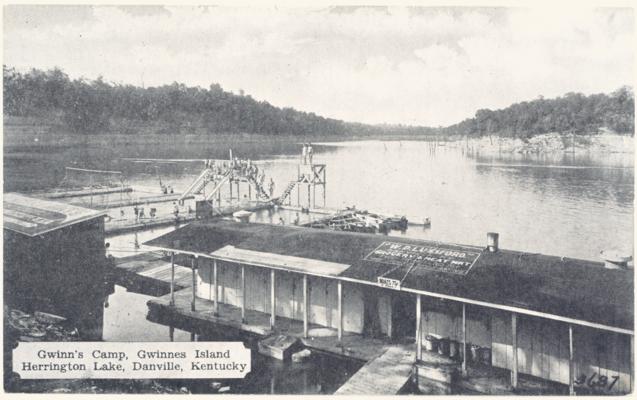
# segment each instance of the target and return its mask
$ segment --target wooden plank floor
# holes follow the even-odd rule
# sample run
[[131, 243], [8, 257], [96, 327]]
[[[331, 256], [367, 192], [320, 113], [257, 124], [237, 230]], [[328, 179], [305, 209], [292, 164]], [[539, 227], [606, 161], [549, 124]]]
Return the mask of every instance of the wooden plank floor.
[[[137, 277], [144, 280], [157, 283], [162, 286], [169, 286], [171, 278], [171, 260], [156, 253], [148, 252], [127, 257], [117, 259], [115, 268], [117, 273], [127, 275], [131, 278]], [[192, 272], [191, 268], [175, 264], [175, 288], [180, 289], [186, 288], [192, 286]]]
[[[203, 298], [196, 298], [196, 311], [190, 311], [192, 294], [191, 289], [185, 289], [175, 292], [175, 307], [169, 306], [170, 295], [161, 296], [148, 301], [149, 307], [157, 309], [161, 313], [187, 320], [215, 324], [265, 336], [275, 333], [293, 336], [300, 338], [305, 346], [312, 349], [362, 361], [373, 359], [385, 351], [386, 341], [365, 337], [356, 333], [344, 332], [342, 341], [338, 342], [336, 330], [313, 324], [309, 324], [310, 334], [314, 328], [321, 328], [322, 336], [303, 338], [303, 321], [277, 316], [274, 330], [270, 330], [270, 314], [253, 310], [246, 310], [246, 323], [241, 323], [241, 308], [227, 304], [219, 303], [219, 316], [213, 316], [214, 302]], [[329, 331], [332, 335], [325, 335]]]
[[415, 345], [388, 345], [385, 351], [381, 355], [367, 363], [335, 392], [335, 394], [350, 395], [396, 395], [407, 383], [410, 379], [415, 358]]

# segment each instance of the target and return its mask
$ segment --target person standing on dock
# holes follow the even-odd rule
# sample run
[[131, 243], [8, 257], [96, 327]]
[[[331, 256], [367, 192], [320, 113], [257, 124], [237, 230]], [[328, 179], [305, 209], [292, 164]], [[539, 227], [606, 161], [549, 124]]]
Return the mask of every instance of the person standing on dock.
[[295, 218], [293, 221], [294, 226], [295, 225], [299, 225], [300, 217], [299, 218], [299, 213], [297, 212], [296, 211]]
[[272, 197], [274, 192], [275, 184], [272, 178], [270, 178], [269, 187], [269, 192], [270, 198]]
[[308, 144], [304, 143], [302, 148], [301, 161], [302, 164], [306, 164], [307, 156], [307, 145]]
[[312, 164], [313, 153], [313, 149], [311, 143], [309, 143], [307, 147], [307, 154], [309, 162], [309, 164]]

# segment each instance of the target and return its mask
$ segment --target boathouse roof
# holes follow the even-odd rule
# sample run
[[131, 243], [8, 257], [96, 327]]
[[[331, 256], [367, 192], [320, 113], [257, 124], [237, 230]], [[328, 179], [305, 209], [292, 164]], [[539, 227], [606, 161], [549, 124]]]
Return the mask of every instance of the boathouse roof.
[[[521, 313], [633, 333], [633, 270], [608, 269], [600, 262], [503, 250], [493, 252], [477, 247], [371, 234], [337, 232], [332, 230], [218, 220], [195, 222], [145, 243], [157, 248], [247, 264], [307, 273], [338, 279], [380, 286]], [[295, 264], [294, 257], [304, 261]]]
[[28, 196], [16, 193], [7, 193], [3, 195], [3, 228], [32, 237], [105, 215], [106, 211], [99, 211], [72, 205]]

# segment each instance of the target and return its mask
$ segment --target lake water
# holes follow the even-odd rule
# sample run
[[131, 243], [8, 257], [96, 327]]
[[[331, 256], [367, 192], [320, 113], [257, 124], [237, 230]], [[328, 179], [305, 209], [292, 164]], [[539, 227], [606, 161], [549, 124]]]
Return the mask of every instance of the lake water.
[[[411, 227], [404, 233], [396, 232], [392, 234], [456, 243], [485, 246], [487, 231], [499, 232], [501, 248], [597, 260], [602, 249], [618, 248], [633, 254], [634, 171], [632, 154], [558, 154], [554, 155], [468, 154], [459, 142], [434, 147], [431, 143], [414, 141], [364, 141], [315, 144], [314, 162], [327, 164], [326, 206], [334, 208], [350, 206], [384, 213], [404, 215], [417, 223], [428, 217], [432, 220], [431, 228]], [[64, 166], [121, 170], [130, 185], [154, 194], [159, 190], [159, 178], [178, 192], [186, 188], [203, 167], [201, 159], [226, 157], [228, 149], [211, 146], [177, 145], [106, 149], [92, 148], [59, 148], [48, 151], [25, 149], [5, 155], [5, 189], [35, 189], [54, 186], [64, 177]], [[357, 367], [344, 367], [339, 362], [317, 360], [305, 366], [284, 366], [270, 359], [255, 360], [256, 373], [242, 383], [230, 384], [234, 393], [330, 393]], [[145, 320], [147, 296], [130, 293], [116, 286], [104, 312], [103, 339], [109, 341], [168, 341], [168, 327]], [[300, 146], [247, 143], [235, 149], [235, 155], [256, 160], [275, 181], [277, 195], [296, 175]], [[112, 255], [122, 256], [146, 250], [134, 248], [134, 234], [109, 237]], [[258, 213], [254, 219], [263, 222], [275, 222], [281, 217], [289, 224], [294, 213], [287, 211]], [[137, 234], [139, 243], [168, 231], [173, 228], [162, 228]], [[190, 333], [176, 330], [175, 340], [190, 340]], [[139, 160], [145, 158], [161, 159], [153, 162]], [[302, 192], [300, 197], [304, 202], [308, 193]]]
[[[426, 229], [411, 227], [405, 234], [412, 237], [480, 246], [486, 245], [486, 232], [499, 232], [501, 248], [571, 257], [599, 260], [599, 251], [615, 247], [632, 254], [633, 240], [634, 163], [632, 154], [590, 154], [520, 155], [516, 154], [466, 155], [459, 142], [457, 146], [452, 143], [432, 149], [429, 142], [407, 141], [398, 142], [364, 141], [315, 145], [315, 162], [327, 164], [327, 185], [326, 202], [328, 207], [341, 208], [348, 206], [391, 214], [406, 215], [411, 221], [418, 222], [429, 216], [432, 226]], [[125, 172], [131, 184], [149, 191], [158, 190], [158, 175], [178, 192], [184, 189], [201, 170], [201, 161], [154, 163], [126, 160], [117, 162], [117, 167]], [[275, 182], [275, 194], [280, 192], [297, 174], [298, 156], [288, 147], [283, 154], [256, 154], [255, 148], [236, 155], [256, 158]], [[256, 219], [265, 222], [278, 222], [279, 214], [265, 213]], [[216, 149], [211, 157], [221, 157], [228, 151]], [[292, 219], [292, 214], [283, 212], [282, 216], [288, 224]], [[300, 196], [302, 202], [308, 202], [305, 187]], [[320, 187], [317, 191], [317, 205], [322, 203]], [[200, 148], [194, 158], [205, 156]], [[297, 195], [295, 190], [291, 196], [295, 202]], [[151, 154], [136, 154], [141, 158]], [[176, 155], [183, 156], [183, 149]]]

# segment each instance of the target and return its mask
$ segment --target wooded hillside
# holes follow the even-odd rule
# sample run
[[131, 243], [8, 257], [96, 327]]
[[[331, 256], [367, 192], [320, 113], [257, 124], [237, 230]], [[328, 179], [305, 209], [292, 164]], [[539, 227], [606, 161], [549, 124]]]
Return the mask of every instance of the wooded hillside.
[[300, 135], [343, 136], [352, 135], [432, 133], [432, 129], [398, 126], [376, 126], [346, 122], [288, 108], [278, 108], [264, 101], [258, 101], [249, 96], [225, 91], [217, 84], [213, 84], [207, 89], [175, 83], [158, 87], [147, 88], [109, 83], [100, 78], [93, 81], [82, 79], [71, 80], [60, 68], [47, 71], [34, 69], [24, 74], [3, 65], [4, 88], [4, 115], [24, 117], [56, 118], [72, 132], [80, 134], [136, 133], [140, 126], [154, 126], [153, 133], [213, 134], [220, 133], [250, 133], [270, 135]]
[[370, 135], [430, 135], [434, 134], [472, 136], [494, 135], [516, 137], [524, 137], [551, 132], [585, 134], [596, 133], [603, 127], [622, 134], [634, 134], [634, 96], [631, 88], [623, 87], [609, 95], [597, 94], [587, 96], [577, 93], [570, 93], [555, 99], [539, 99], [514, 104], [502, 110], [479, 109], [474, 117], [445, 128], [414, 127], [398, 125], [374, 125], [346, 122], [288, 108], [278, 108], [264, 101], [258, 101], [247, 95], [224, 91], [218, 84], [212, 84], [209, 88], [189, 87], [179, 83], [149, 88], [109, 83], [100, 78], [93, 81], [82, 79], [71, 80], [60, 68], [44, 71], [33, 69], [25, 74], [3, 65], [4, 114], [9, 116], [42, 118], [48, 121], [56, 121], [68, 131], [79, 134], [135, 134], [141, 131], [163, 134], [196, 134], [241, 133], [269, 135], [363, 136]]
[[634, 134], [634, 97], [632, 88], [625, 86], [610, 94], [595, 94], [588, 96], [578, 93], [569, 93], [564, 96], [553, 99], [538, 98], [532, 101], [517, 103], [500, 110], [481, 109], [477, 111], [474, 117], [443, 129], [445, 134], [472, 135], [480, 136], [487, 135], [518, 137], [523, 137], [552, 132], [565, 133], [586, 134], [597, 133], [600, 129], [605, 128], [620, 134]]

